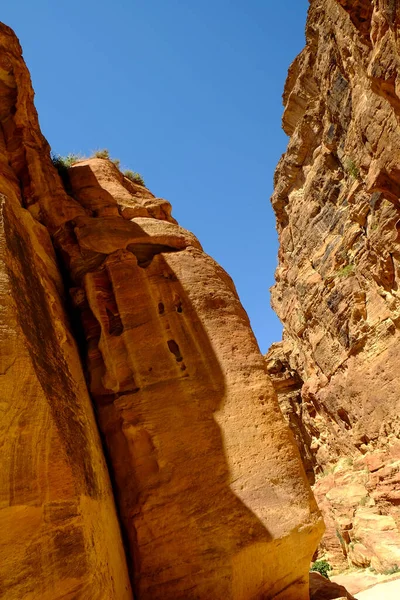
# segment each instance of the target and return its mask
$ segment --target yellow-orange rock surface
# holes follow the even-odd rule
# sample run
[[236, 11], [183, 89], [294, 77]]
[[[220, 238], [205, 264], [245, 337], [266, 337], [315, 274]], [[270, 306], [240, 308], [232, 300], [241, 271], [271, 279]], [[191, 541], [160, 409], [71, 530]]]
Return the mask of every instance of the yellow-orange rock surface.
[[[285, 424], [250, 325], [229, 276], [202, 250], [197, 239], [172, 219], [170, 204], [125, 178], [109, 160], [97, 159], [77, 162], [64, 178], [65, 190], [50, 160], [49, 148], [39, 130], [30, 81], [18, 43], [11, 30], [1, 24], [0, 115], [0, 188], [2, 207], [0, 358], [2, 362], [0, 440], [2, 447], [0, 490], [0, 596], [12, 600], [71, 598], [115, 600], [131, 599], [130, 581], [136, 600], [179, 599], [246, 600], [255, 599], [308, 600], [308, 568], [322, 531], [322, 522], [289, 428]], [[107, 455], [108, 475], [98, 429]], [[117, 516], [122, 527], [123, 546]]]
[[32, 199], [56, 202], [62, 212], [63, 202], [70, 203], [50, 165], [48, 147], [40, 133], [33, 105], [29, 75], [21, 59], [18, 41], [8, 28], [0, 26], [1, 69], [0, 74], [0, 203], [0, 434], [1, 456], [0, 482], [0, 597], [5, 600], [87, 598], [128, 600], [132, 598], [125, 557], [109, 478], [77, 347], [67, 320], [63, 284], [49, 232], [26, 208]]
[[399, 436], [399, 386], [395, 368], [399, 359], [398, 234], [400, 183], [397, 156], [400, 146], [397, 70], [399, 55], [395, 33], [398, 22], [393, 2], [375, 2], [373, 12], [371, 2], [324, 1], [312, 0], [308, 18], [306, 47], [291, 66], [284, 94], [285, 110], [283, 120], [285, 131], [291, 136], [288, 149], [278, 165], [273, 201], [280, 239], [279, 262], [273, 294], [273, 304], [285, 327], [283, 352], [304, 383], [302, 394], [304, 412], [308, 412], [314, 454], [320, 466], [343, 454], [344, 446], [350, 452], [365, 445], [385, 443], [388, 436]]
[[[110, 186], [110, 162], [98, 159], [78, 163], [69, 170], [71, 195], [92, 212], [92, 216], [75, 219], [68, 240], [65, 232], [58, 239], [73, 277], [71, 292], [75, 305], [80, 310], [87, 341], [87, 361], [90, 387], [111, 462], [120, 512], [134, 565], [135, 590], [140, 598], [306, 598], [310, 549], [318, 537], [319, 521], [290, 434], [284, 423], [255, 340], [231, 279], [203, 250], [195, 237], [174, 223], [150, 217], [134, 217], [128, 220], [118, 201], [118, 213], [102, 215], [101, 197], [109, 205], [105, 192]], [[90, 260], [84, 269], [81, 258], [88, 249]], [[84, 181], [91, 180], [91, 199], [85, 191]]]

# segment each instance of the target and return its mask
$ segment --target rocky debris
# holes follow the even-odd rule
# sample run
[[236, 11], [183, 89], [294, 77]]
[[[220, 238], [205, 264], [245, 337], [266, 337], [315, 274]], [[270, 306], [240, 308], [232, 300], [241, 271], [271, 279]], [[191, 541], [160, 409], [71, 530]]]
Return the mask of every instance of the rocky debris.
[[[400, 323], [399, 272], [400, 172], [397, 158], [400, 151], [400, 98], [398, 30], [400, 15], [395, 3], [387, 0], [311, 0], [306, 31], [306, 46], [290, 67], [284, 93], [283, 128], [290, 137], [287, 150], [278, 164], [272, 201], [276, 216], [280, 244], [276, 283], [272, 290], [272, 304], [284, 325], [283, 341], [273, 345], [266, 358], [267, 369], [273, 380], [283, 412], [293, 431], [311, 481], [311, 467], [318, 475], [345, 456], [357, 463], [364, 456], [367, 461], [363, 468], [351, 470], [349, 482], [335, 472], [331, 487], [322, 494], [319, 487], [329, 485], [318, 482], [315, 489], [327, 526], [324, 545], [331, 555], [337, 547], [337, 559], [359, 565], [374, 564], [378, 570], [385, 570], [399, 560], [393, 546], [397, 543], [400, 498], [397, 473], [389, 455], [400, 438], [400, 385], [398, 376]], [[340, 519], [350, 519], [352, 524], [364, 497], [377, 507], [377, 522], [383, 523], [383, 517], [390, 516], [397, 526], [379, 531], [375, 543], [369, 535], [346, 542], [347, 530], [340, 527]], [[336, 528], [344, 541], [334, 541]]]
[[[169, 203], [124, 177], [108, 159], [78, 161], [61, 179], [51, 163], [49, 148], [39, 129], [30, 80], [17, 39], [9, 28], [0, 24], [0, 190], [2, 200], [0, 345], [1, 349], [1, 425], [2, 463], [0, 519], [3, 536], [0, 547], [1, 594], [9, 600], [67, 598], [132, 599], [130, 580], [136, 599], [265, 598], [308, 600], [308, 568], [322, 532], [323, 524], [290, 432], [285, 423], [246, 314], [228, 275], [204, 252], [196, 238], [174, 222]], [[113, 496], [97, 428], [101, 433], [114, 492]], [[96, 426], [87, 386], [97, 414]], [[123, 531], [123, 546], [117, 516]]]
[[371, 567], [375, 572], [387, 574], [396, 571], [400, 566], [400, 526], [398, 506], [400, 460], [399, 445], [391, 447], [391, 453], [368, 454], [356, 460], [343, 459], [327, 473], [319, 478], [313, 488], [318, 504], [323, 512], [326, 525], [326, 531], [321, 543], [320, 552], [324, 554], [331, 565], [337, 569], [343, 569], [349, 566], [361, 568]]

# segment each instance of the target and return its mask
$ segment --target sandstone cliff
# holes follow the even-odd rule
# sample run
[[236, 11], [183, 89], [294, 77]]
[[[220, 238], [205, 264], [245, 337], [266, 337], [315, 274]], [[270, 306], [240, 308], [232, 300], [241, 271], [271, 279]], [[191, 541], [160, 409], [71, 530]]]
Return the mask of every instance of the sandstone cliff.
[[202, 249], [197, 239], [173, 220], [170, 205], [123, 176], [111, 161], [102, 159], [83, 160], [70, 167], [63, 184], [50, 159], [48, 144], [40, 133], [30, 80], [17, 39], [6, 26], [0, 25], [0, 107], [1, 281], [0, 360], [2, 465], [0, 475], [0, 595], [8, 600], [67, 598], [117, 600], [132, 598], [131, 585], [136, 599], [308, 599], [308, 568], [323, 526], [293, 439], [282, 417], [263, 360], [231, 279]]
[[[276, 283], [272, 291], [272, 303], [284, 325], [283, 343], [274, 345], [267, 357], [267, 367], [276, 384], [284, 411], [292, 426], [312, 481], [314, 472], [319, 473], [345, 455], [350, 459], [347, 480], [340, 479], [321, 491], [320, 500], [325, 501], [333, 487], [348, 485], [340, 502], [338, 491], [331, 493], [331, 502], [325, 509], [328, 522], [333, 513], [332, 537], [347, 555], [360, 539], [360, 526], [354, 522], [360, 499], [371, 514], [389, 519], [393, 538], [385, 540], [386, 548], [399, 545], [398, 483], [396, 478], [397, 442], [400, 435], [400, 383], [398, 379], [400, 322], [399, 272], [400, 116], [399, 41], [400, 8], [395, 0], [311, 0], [307, 22], [306, 46], [290, 68], [285, 88], [283, 126], [290, 139], [287, 151], [277, 167], [272, 203], [276, 214], [280, 244]], [[370, 557], [358, 560], [368, 565], [375, 555], [375, 567], [381, 570], [400, 564], [398, 553], [378, 557], [370, 539], [362, 553]], [[359, 458], [381, 450], [379, 468], [360, 467]], [[375, 485], [391, 478], [392, 493], [380, 497]], [[386, 466], [385, 460], [391, 466], [386, 473], [371, 479], [369, 474]], [[355, 503], [350, 483], [365, 490]], [[335, 502], [343, 505], [339, 512]]]

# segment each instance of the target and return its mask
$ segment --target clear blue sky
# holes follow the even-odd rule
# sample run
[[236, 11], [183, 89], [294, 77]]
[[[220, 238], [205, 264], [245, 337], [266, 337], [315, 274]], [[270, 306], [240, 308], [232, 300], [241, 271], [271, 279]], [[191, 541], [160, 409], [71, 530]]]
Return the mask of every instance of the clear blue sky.
[[171, 201], [174, 215], [180, 223], [198, 236], [204, 247], [231, 275], [250, 318], [262, 351], [266, 352], [271, 342], [281, 340], [281, 325], [270, 308], [269, 292], [276, 264], [277, 244], [274, 217], [269, 203], [275, 166], [287, 144], [287, 139], [281, 130], [281, 97], [288, 66], [303, 46], [307, 0], [119, 0], [112, 2], [88, 0], [57, 2], [53, 0], [20, 0], [2, 5], [1, 20], [13, 28], [19, 37], [31, 72], [42, 130], [55, 152], [62, 154], [73, 152], [87, 154], [98, 148], [108, 148], [112, 156], [121, 159], [123, 166], [140, 172], [152, 192]]

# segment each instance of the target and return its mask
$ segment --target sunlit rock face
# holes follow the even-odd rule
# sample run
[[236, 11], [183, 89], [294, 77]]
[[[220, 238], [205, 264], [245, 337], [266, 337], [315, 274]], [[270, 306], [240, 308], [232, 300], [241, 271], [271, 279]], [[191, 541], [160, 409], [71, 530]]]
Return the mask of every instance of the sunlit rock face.
[[63, 598], [132, 599], [131, 588], [110, 481], [76, 343], [70, 329], [63, 283], [50, 233], [71, 217], [67, 215], [74, 203], [65, 193], [50, 161], [48, 147], [39, 130], [29, 75], [21, 57], [19, 43], [10, 29], [0, 25], [0, 121], [0, 384], [0, 437], [1, 453], [0, 486], [0, 596], [8, 600], [33, 599], [53, 600]]
[[6, 600], [70, 598], [120, 600], [139, 599], [308, 599], [308, 568], [322, 531], [322, 523], [289, 428], [285, 423], [246, 314], [228, 275], [204, 252], [195, 236], [175, 223], [169, 203], [124, 177], [110, 160], [94, 159], [77, 162], [61, 179], [51, 163], [48, 144], [40, 133], [29, 76], [15, 35], [4, 24], [0, 28], [1, 63], [0, 76], [0, 192], [2, 201], [0, 314], [2, 467], [0, 482], [0, 590]]
[[311, 2], [307, 26], [307, 45], [291, 66], [284, 94], [285, 110], [283, 121], [285, 131], [291, 136], [287, 151], [278, 165], [272, 202], [276, 212], [280, 243], [276, 283], [272, 291], [273, 305], [285, 326], [283, 354], [304, 383], [302, 390], [303, 409], [309, 419], [313, 450], [318, 464], [323, 465], [346, 452], [381, 444], [399, 435], [399, 385], [396, 373], [399, 359], [399, 244], [398, 237], [400, 182], [397, 153], [400, 147], [397, 66], [399, 57], [395, 32], [399, 22], [392, 2], [376, 2], [372, 12], [370, 2], [315, 1]]
[[74, 164], [69, 173], [71, 195], [84, 206], [89, 216], [75, 218], [69, 229], [59, 233], [57, 239], [72, 278], [71, 295], [80, 314], [86, 337], [88, 379], [110, 460], [121, 517], [133, 564], [134, 587], [139, 598], [248, 598], [275, 597], [306, 598], [308, 593], [307, 572], [312, 550], [318, 538], [321, 525], [291, 437], [281, 415], [260, 353], [230, 277], [205, 253], [197, 239], [170, 219], [170, 212], [134, 217], [137, 207], [156, 205], [162, 201], [154, 199], [144, 187], [132, 196], [130, 184], [109, 161], [94, 159]]
[[[283, 126], [290, 138], [287, 151], [278, 164], [272, 201], [276, 213], [280, 244], [276, 283], [272, 291], [272, 303], [284, 325], [283, 342], [274, 346], [267, 358], [267, 367], [276, 383], [283, 407], [308, 466], [318, 474], [345, 455], [355, 460], [364, 454], [379, 451], [390, 457], [400, 435], [399, 330], [400, 321], [399, 278], [400, 173], [398, 156], [400, 149], [400, 105], [398, 28], [400, 16], [396, 1], [311, 0], [306, 31], [306, 46], [291, 66], [285, 88]], [[377, 504], [375, 512], [389, 514], [399, 523], [398, 500], [382, 502], [372, 499]], [[280, 382], [290, 374], [292, 381], [300, 382], [296, 390], [283, 388]], [[340, 532], [339, 514], [333, 506], [334, 527]], [[343, 543], [344, 559], [351, 551]], [[374, 563], [381, 571], [387, 562]], [[350, 467], [347, 478], [355, 477]]]

